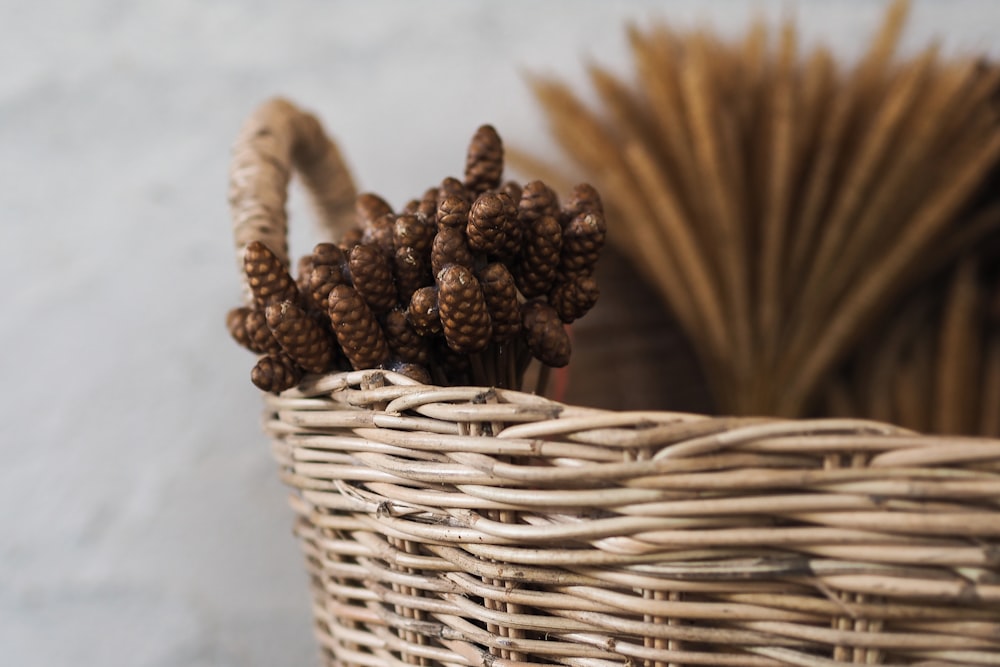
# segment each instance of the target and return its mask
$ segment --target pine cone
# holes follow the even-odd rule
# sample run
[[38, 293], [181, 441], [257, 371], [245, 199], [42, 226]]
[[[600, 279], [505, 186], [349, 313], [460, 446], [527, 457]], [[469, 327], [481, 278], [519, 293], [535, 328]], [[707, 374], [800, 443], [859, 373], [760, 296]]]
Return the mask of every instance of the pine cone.
[[521, 253], [524, 233], [524, 226], [519, 216], [517, 201], [505, 193], [499, 193], [504, 203], [506, 224], [505, 233], [506, 240], [503, 247], [498, 253], [499, 257], [506, 260], [516, 261]]
[[519, 215], [523, 223], [526, 227], [542, 217], [550, 216], [558, 219], [560, 214], [558, 199], [554, 191], [549, 188], [544, 182], [537, 180], [525, 185], [518, 203]]
[[391, 257], [394, 251], [394, 232], [396, 216], [390, 213], [379, 218], [366, 228], [359, 245], [368, 245], [373, 246], [381, 251], [386, 257]]
[[500, 191], [508, 195], [516, 207], [519, 205], [523, 192], [522, 187], [515, 181], [507, 181], [501, 186]]
[[395, 305], [397, 293], [392, 276], [392, 265], [388, 258], [375, 246], [363, 244], [354, 247], [349, 256], [349, 266], [354, 287], [375, 314], [379, 314], [387, 311]]
[[231, 310], [227, 315], [227, 326], [234, 340], [249, 350], [259, 354], [268, 354], [281, 352], [281, 348], [268, 327], [264, 313], [254, 309], [245, 307]]
[[464, 229], [453, 227], [441, 227], [434, 238], [431, 253], [431, 270], [435, 276], [448, 265], [455, 264], [471, 268], [474, 264], [474, 258], [466, 240]]
[[505, 193], [487, 192], [478, 197], [471, 207], [466, 228], [469, 247], [474, 251], [494, 256], [513, 256], [520, 244], [515, 244], [511, 253], [508, 244], [508, 235], [513, 234], [520, 236], [516, 211], [509, 197]]
[[325, 332], [318, 323], [299, 307], [292, 302], [287, 301], [267, 307], [265, 315], [268, 327], [283, 350], [298, 366], [311, 373], [323, 373], [330, 369], [332, 357], [332, 345]]
[[465, 172], [465, 185], [473, 194], [480, 194], [489, 190], [499, 187], [503, 170], [503, 148], [501, 139], [494, 128], [489, 125], [484, 125], [478, 128], [469, 145], [467, 153]]
[[485, 300], [479, 282], [468, 267], [453, 264], [443, 269], [437, 276], [438, 296], [440, 315], [445, 338], [450, 348], [460, 353], [469, 354], [481, 351], [488, 345], [491, 335], [491, 325]]
[[385, 216], [393, 213], [391, 206], [382, 198], [376, 194], [372, 193], [362, 193], [356, 198], [355, 207], [360, 227], [365, 228], [371, 227], [376, 221]]
[[554, 217], [546, 216], [534, 220], [526, 230], [521, 259], [514, 273], [515, 281], [518, 288], [525, 297], [532, 298], [546, 294], [552, 287], [559, 265], [562, 242], [562, 230], [560, 224]]
[[287, 389], [294, 387], [301, 379], [303, 375], [302, 371], [287, 354], [280, 352], [261, 357], [251, 372], [251, 382], [261, 390], [278, 394]]
[[563, 213], [563, 220], [567, 223], [582, 213], [595, 213], [599, 214], [603, 217], [604, 211], [602, 202], [599, 194], [595, 188], [589, 184], [582, 183], [575, 186], [572, 191]]
[[356, 370], [375, 368], [388, 359], [388, 347], [383, 333], [373, 313], [364, 300], [355, 289], [347, 285], [336, 285], [329, 295], [329, 313], [335, 335], [348, 360]]
[[259, 241], [254, 241], [247, 245], [244, 256], [244, 267], [248, 283], [257, 306], [262, 309], [273, 303], [279, 303], [286, 300], [295, 301], [298, 297], [298, 291], [295, 282], [282, 262], [266, 245]]
[[556, 310], [563, 322], [570, 323], [586, 314], [597, 302], [600, 292], [596, 279], [591, 276], [579, 276], [566, 281], [558, 282], [549, 294], [549, 302]]
[[438, 190], [438, 204], [440, 204], [443, 198], [450, 196], [455, 196], [469, 203], [475, 198], [460, 180], [450, 177], [446, 177], [442, 182]]
[[571, 351], [571, 344], [563, 324], [554, 308], [543, 301], [529, 301], [522, 305], [522, 324], [525, 334], [525, 338], [532, 355], [546, 365], [552, 367], [562, 367], [568, 364]]
[[407, 309], [407, 316], [415, 331], [424, 336], [433, 336], [442, 332], [442, 325], [440, 317], [438, 298], [438, 290], [436, 286], [428, 286], [416, 290], [412, 296]]
[[408, 318], [407, 313], [400, 309], [395, 309], [386, 314], [384, 325], [384, 333], [392, 356], [400, 361], [425, 365], [430, 362], [430, 348], [428, 339], [420, 335], [411, 324]]
[[403, 246], [397, 249], [394, 258], [394, 277], [399, 303], [408, 304], [414, 292], [420, 288], [432, 284], [433, 276], [427, 260], [413, 248], [408, 246]]
[[320, 243], [315, 246], [312, 256], [313, 269], [310, 275], [308, 284], [304, 292], [308, 293], [313, 304], [325, 313], [329, 293], [335, 285], [349, 283], [347, 272], [346, 258], [342, 249], [334, 244], [326, 243]]
[[276, 340], [267, 323], [265, 312], [257, 310], [251, 310], [248, 314], [245, 321], [246, 331], [252, 345], [251, 350], [260, 354], [276, 354], [282, 350], [280, 343]]
[[403, 375], [422, 384], [428, 385], [432, 385], [432, 379], [430, 374], [426, 367], [415, 363], [410, 363], [399, 361], [394, 361], [385, 365], [386, 369]]
[[297, 263], [297, 269], [295, 279], [296, 285], [299, 292], [302, 297], [308, 297], [309, 289], [309, 283], [313, 266], [313, 256], [308, 254], [301, 256]]
[[401, 215], [415, 215], [419, 207], [420, 201], [416, 199], [409, 199], [401, 211]]
[[445, 196], [439, 200], [436, 215], [436, 223], [439, 228], [448, 227], [454, 227], [463, 228], [467, 225], [470, 209], [470, 205], [465, 199], [455, 196]]
[[267, 326], [265, 317], [263, 313], [248, 307], [241, 307], [230, 310], [227, 314], [226, 319], [227, 329], [234, 340], [242, 346], [250, 351], [260, 354], [276, 353], [281, 351], [281, 347], [274, 338]]
[[563, 231], [562, 249], [560, 254], [559, 273], [567, 277], [581, 275], [591, 275], [593, 271], [606, 238], [606, 225], [602, 213], [594, 211], [580, 213], [566, 225]]
[[362, 242], [364, 235], [364, 231], [359, 227], [354, 227], [347, 230], [337, 245], [344, 253], [348, 253], [354, 246], [358, 245]]
[[424, 194], [418, 206], [417, 215], [432, 221], [435, 219], [438, 206], [438, 200], [439, 192], [438, 188], [429, 188]]
[[495, 262], [488, 265], [479, 272], [478, 276], [491, 321], [493, 340], [500, 342], [508, 340], [519, 333], [521, 324], [521, 314], [514, 279], [505, 265], [499, 262]]
[[332, 243], [318, 243], [314, 248], [311, 257], [313, 266], [331, 266], [342, 267], [346, 259], [346, 255], [342, 248]]
[[247, 316], [252, 310], [248, 307], [238, 307], [228, 311], [226, 317], [226, 327], [232, 338], [239, 344], [245, 348], [252, 351], [250, 338], [246, 329], [246, 320]]
[[396, 218], [394, 226], [394, 245], [397, 250], [401, 247], [408, 246], [414, 249], [421, 255], [428, 255], [436, 232], [436, 227], [428, 218], [418, 215], [402, 215]]
[[311, 302], [318, 307], [323, 307], [327, 302], [329, 294], [333, 287], [339, 284], [347, 284], [348, 280], [342, 268], [334, 266], [320, 265], [322, 266], [315, 266], [310, 277], [310, 281], [308, 288]]

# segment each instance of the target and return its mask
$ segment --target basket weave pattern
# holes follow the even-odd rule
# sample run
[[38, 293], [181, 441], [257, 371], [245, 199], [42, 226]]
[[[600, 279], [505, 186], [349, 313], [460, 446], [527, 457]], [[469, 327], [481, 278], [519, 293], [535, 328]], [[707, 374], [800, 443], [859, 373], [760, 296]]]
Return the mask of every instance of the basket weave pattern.
[[318, 634], [329, 665], [384, 667], [400, 665], [669, 665], [1000, 664], [1000, 441], [921, 436], [886, 424], [853, 420], [793, 421], [717, 418], [665, 412], [613, 412], [563, 405], [531, 394], [471, 387], [427, 387], [390, 372], [363, 371], [315, 377], [279, 396], [267, 395], [265, 423], [298, 517], [296, 530], [311, 572]]

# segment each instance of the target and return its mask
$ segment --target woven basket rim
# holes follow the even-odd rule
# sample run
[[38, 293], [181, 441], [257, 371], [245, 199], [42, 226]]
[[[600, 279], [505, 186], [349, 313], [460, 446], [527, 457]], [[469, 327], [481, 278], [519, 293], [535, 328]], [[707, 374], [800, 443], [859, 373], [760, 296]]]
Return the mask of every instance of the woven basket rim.
[[624, 662], [737, 665], [990, 664], [1000, 653], [1000, 439], [924, 435], [869, 420], [728, 418], [675, 412], [616, 412], [561, 403], [531, 394], [485, 387], [433, 387], [388, 371], [369, 370], [310, 377], [281, 395], [265, 395], [266, 423], [285, 482], [292, 487], [298, 534], [312, 572], [318, 636], [330, 663], [386, 667], [407, 664], [620, 664]]

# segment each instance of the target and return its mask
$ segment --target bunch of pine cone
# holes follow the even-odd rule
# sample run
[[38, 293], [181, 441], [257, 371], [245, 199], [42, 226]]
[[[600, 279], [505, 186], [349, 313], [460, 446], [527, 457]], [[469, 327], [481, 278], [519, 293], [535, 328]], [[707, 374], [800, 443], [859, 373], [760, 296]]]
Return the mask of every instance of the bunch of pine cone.
[[229, 311], [227, 327], [236, 342], [261, 356], [250, 374], [255, 386], [275, 394], [296, 385], [305, 374], [372, 368], [391, 369], [425, 383], [441, 385], [469, 384], [519, 388], [532, 357], [547, 367], [563, 367], [570, 361], [570, 340], [564, 326], [587, 313], [600, 295], [593, 271], [607, 233], [603, 210], [597, 191], [587, 184], [577, 185], [562, 208], [554, 191], [539, 180], [523, 185], [502, 181], [504, 147], [494, 128], [486, 124], [476, 131], [467, 153], [464, 182], [450, 176], [396, 213], [381, 197], [367, 192], [356, 199], [357, 224], [336, 243], [321, 243], [299, 260], [296, 277], [267, 245], [257, 240], [247, 245], [243, 266], [253, 298], [253, 304]]

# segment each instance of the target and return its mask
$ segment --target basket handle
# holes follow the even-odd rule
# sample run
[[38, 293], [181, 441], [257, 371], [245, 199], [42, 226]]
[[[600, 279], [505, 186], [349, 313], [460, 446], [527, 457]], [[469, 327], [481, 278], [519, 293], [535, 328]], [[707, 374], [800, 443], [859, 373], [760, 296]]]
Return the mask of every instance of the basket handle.
[[353, 179], [337, 147], [325, 133], [320, 123], [315, 117], [282, 98], [273, 98], [260, 105], [244, 123], [234, 145], [229, 177], [229, 200], [239, 272], [243, 279], [244, 297], [248, 304], [251, 300], [243, 268], [245, 247], [254, 241], [262, 241], [289, 267], [288, 228], [286, 205], [289, 183], [293, 170], [297, 172], [309, 193], [322, 233], [332, 241], [343, 231], [355, 224], [354, 204], [357, 194]]

